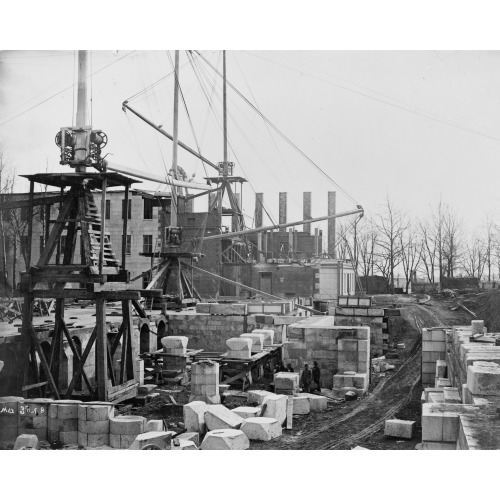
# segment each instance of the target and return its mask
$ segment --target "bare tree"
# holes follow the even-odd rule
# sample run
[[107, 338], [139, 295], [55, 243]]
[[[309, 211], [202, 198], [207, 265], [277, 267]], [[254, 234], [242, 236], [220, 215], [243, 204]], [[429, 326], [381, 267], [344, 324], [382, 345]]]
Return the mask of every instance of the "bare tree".
[[[1, 267], [0, 286], [3, 294], [7, 293], [7, 245], [8, 235], [6, 229], [5, 219], [9, 217], [9, 213], [4, 213], [4, 210], [0, 210], [0, 237]], [[0, 206], [3, 206], [5, 195], [13, 190], [15, 174], [9, 167], [2, 148], [0, 146]]]
[[498, 246], [498, 229], [491, 219], [487, 217], [485, 226], [484, 231], [484, 242], [485, 264], [487, 270], [488, 276], [488, 282], [491, 282], [494, 278], [494, 274], [492, 278], [492, 269], [495, 250]]
[[483, 274], [486, 261], [486, 256], [485, 245], [477, 238], [475, 238], [472, 244], [467, 243], [460, 262], [465, 273], [469, 277], [481, 279]]
[[409, 286], [421, 261], [422, 249], [422, 243], [417, 239], [416, 232], [412, 231], [411, 223], [408, 223], [406, 230], [400, 232], [399, 237], [399, 243], [401, 251], [401, 262], [405, 278], [406, 286], [406, 293], [408, 293]]
[[447, 277], [452, 279], [454, 276], [454, 272], [458, 265], [461, 256], [463, 235], [462, 223], [455, 214], [451, 212], [451, 208], [447, 207], [444, 213], [443, 235], [442, 242], [442, 257], [444, 265], [444, 270]]
[[421, 262], [426, 274], [427, 280], [431, 283], [435, 283], [436, 273], [440, 269], [439, 260], [439, 252], [440, 244], [433, 227], [428, 227], [425, 222], [419, 222], [419, 228], [421, 243], [421, 250], [420, 254], [421, 258]]
[[401, 261], [402, 255], [400, 243], [402, 234], [405, 230], [407, 225], [407, 221], [403, 212], [395, 207], [387, 195], [386, 203], [384, 207], [383, 213], [378, 215], [376, 225], [379, 235], [378, 247], [379, 251], [378, 268], [388, 277], [392, 294], [394, 292], [394, 271]]

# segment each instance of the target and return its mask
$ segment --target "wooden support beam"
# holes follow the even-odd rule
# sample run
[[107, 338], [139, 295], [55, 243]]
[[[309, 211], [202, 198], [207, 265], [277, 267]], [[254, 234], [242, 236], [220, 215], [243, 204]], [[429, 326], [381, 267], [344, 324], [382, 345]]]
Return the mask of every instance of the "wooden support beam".
[[73, 378], [65, 394], [65, 398], [69, 398], [72, 394], [77, 381], [77, 377], [81, 375], [84, 368], [85, 363], [96, 339], [97, 331], [97, 327], [95, 327], [91, 335], [79, 362], [76, 372], [74, 373]]
[[108, 401], [108, 395], [107, 391], [108, 385], [108, 370], [107, 347], [106, 311], [106, 300], [103, 296], [96, 299], [96, 368], [97, 390], [97, 396], [100, 401]]

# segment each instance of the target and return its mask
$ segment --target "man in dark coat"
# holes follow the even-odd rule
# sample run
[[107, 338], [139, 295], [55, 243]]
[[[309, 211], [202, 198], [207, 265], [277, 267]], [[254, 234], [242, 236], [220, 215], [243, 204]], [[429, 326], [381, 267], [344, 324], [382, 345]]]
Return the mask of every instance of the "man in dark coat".
[[302, 388], [304, 392], [309, 393], [312, 380], [312, 373], [310, 369], [308, 364], [304, 364], [304, 369], [301, 376], [300, 382], [301, 388]]
[[314, 361], [314, 365], [312, 371], [312, 377], [313, 381], [317, 386], [316, 390], [321, 393], [321, 383], [320, 385], [321, 377], [321, 373], [317, 361]]

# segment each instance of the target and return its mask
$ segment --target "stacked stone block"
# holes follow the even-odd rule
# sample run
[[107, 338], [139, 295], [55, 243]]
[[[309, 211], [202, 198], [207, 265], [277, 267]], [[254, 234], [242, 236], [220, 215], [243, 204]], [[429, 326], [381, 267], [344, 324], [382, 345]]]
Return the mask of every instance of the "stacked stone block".
[[18, 430], [18, 404], [23, 404], [25, 398], [19, 397], [8, 396], [6, 397], [0, 397], [0, 441], [15, 441], [19, 433]]
[[114, 416], [114, 407], [111, 405], [85, 405], [83, 404], [78, 406], [78, 444], [86, 448], [93, 448], [102, 446], [106, 446], [110, 444], [110, 418]]
[[446, 329], [422, 329], [422, 385], [425, 387], [431, 386], [435, 384], [436, 372], [436, 362], [439, 360], [446, 360]]
[[209, 314], [174, 314], [168, 316], [168, 335], [181, 336], [189, 337], [189, 346], [193, 349], [204, 349], [211, 352], [217, 352], [221, 353], [226, 351], [226, 340], [240, 335], [249, 331], [247, 324], [247, 316], [217, 316]]
[[264, 342], [264, 336], [263, 334], [252, 332], [254, 333], [245, 333], [241, 335], [240, 334], [240, 338], [250, 339], [252, 341], [251, 348], [251, 352], [252, 354], [261, 352], [263, 350]]
[[[203, 401], [209, 404], [220, 404], [219, 385], [219, 363], [209, 360], [204, 360], [197, 362], [191, 364], [191, 391], [190, 402], [195, 401]], [[247, 342], [251, 342], [249, 339]]]
[[140, 416], [118, 416], [109, 418], [109, 443], [111, 447], [118, 449], [129, 449], [139, 434], [143, 434], [145, 429], [146, 419]]
[[23, 434], [36, 435], [39, 440], [47, 441], [48, 413], [49, 404], [55, 402], [51, 399], [47, 398], [37, 398], [22, 401], [18, 403], [18, 430], [19, 434]]
[[63, 400], [49, 405], [47, 438], [49, 442], [60, 442], [63, 444], [78, 444], [78, 409], [80, 401], [73, 401], [65, 403]]
[[270, 329], [255, 329], [250, 333], [255, 334], [259, 334], [263, 335], [263, 346], [272, 346], [274, 342], [274, 330]]
[[250, 359], [252, 354], [253, 339], [249, 338], [241, 337], [236, 338], [231, 338], [226, 341], [227, 351], [227, 357], [234, 359]]
[[[288, 327], [287, 340], [283, 345], [283, 357], [285, 363], [290, 363], [297, 371], [302, 369], [306, 362], [311, 366], [313, 361], [317, 361], [321, 370], [322, 386], [329, 389], [333, 389], [333, 378], [339, 371], [339, 341], [346, 339], [361, 341], [367, 341], [367, 345], [370, 346], [370, 329], [366, 327], [350, 327], [334, 326], [334, 317], [327, 316], [323, 317], [313, 317], [305, 319]], [[366, 366], [369, 367], [370, 351], [367, 346], [366, 355]], [[365, 352], [362, 347], [357, 352]], [[359, 360], [364, 359], [364, 353]], [[363, 382], [366, 377], [362, 376]]]
[[337, 307], [335, 310], [335, 325], [340, 326], [365, 326], [370, 328], [370, 345], [373, 356], [381, 356], [384, 352], [385, 342], [383, 329], [384, 309], [372, 308], [348, 307]]
[[280, 372], [274, 375], [274, 385], [276, 394], [291, 395], [296, 395], [299, 390], [299, 373]]
[[186, 368], [186, 356], [188, 341], [189, 341], [188, 337], [182, 336], [168, 336], [162, 338], [161, 341], [164, 353], [176, 357], [165, 357], [163, 360], [163, 370], [182, 371]]

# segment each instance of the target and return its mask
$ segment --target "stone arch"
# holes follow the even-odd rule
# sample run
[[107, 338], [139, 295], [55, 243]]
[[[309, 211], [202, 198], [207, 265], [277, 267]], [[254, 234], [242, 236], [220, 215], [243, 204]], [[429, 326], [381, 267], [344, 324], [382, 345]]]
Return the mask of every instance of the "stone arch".
[[161, 339], [167, 335], [167, 331], [166, 322], [162, 320], [159, 320], [157, 324], [157, 349], [162, 349], [162, 346]]
[[145, 322], [140, 328], [140, 340], [139, 353], [141, 354], [147, 352], [149, 352], [150, 348], [150, 329], [149, 324]]

